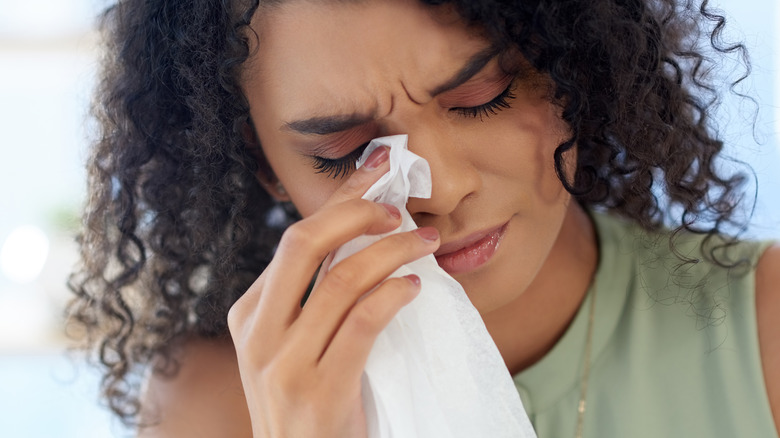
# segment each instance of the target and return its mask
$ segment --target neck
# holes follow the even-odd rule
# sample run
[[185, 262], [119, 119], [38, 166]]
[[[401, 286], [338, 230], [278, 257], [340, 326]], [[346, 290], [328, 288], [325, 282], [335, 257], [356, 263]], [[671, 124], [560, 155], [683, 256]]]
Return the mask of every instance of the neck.
[[515, 374], [534, 364], [550, 351], [564, 333], [576, 314], [592, 281], [598, 263], [598, 251], [596, 237], [591, 220], [581, 207], [573, 202], [562, 225], [561, 231], [546, 260], [530, 285], [517, 299], [503, 307], [483, 316], [486, 325], [511, 373]]

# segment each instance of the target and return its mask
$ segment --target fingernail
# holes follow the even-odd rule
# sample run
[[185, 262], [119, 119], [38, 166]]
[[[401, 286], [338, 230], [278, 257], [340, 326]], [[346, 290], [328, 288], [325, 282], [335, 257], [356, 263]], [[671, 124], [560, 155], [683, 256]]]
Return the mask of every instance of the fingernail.
[[415, 232], [424, 240], [430, 242], [436, 241], [439, 237], [439, 233], [435, 228], [431, 227], [426, 227], [422, 228], [418, 228]]
[[420, 277], [414, 274], [410, 274], [403, 277], [405, 278], [411, 282], [414, 285], [418, 287], [420, 286], [421, 282]]
[[383, 203], [379, 203], [387, 212], [390, 216], [397, 220], [401, 218], [401, 215], [399, 210], [395, 206], [388, 204]]
[[388, 147], [382, 146], [372, 152], [371, 154], [367, 159], [363, 166], [368, 170], [373, 170], [377, 168], [387, 160], [389, 155], [388, 152]]

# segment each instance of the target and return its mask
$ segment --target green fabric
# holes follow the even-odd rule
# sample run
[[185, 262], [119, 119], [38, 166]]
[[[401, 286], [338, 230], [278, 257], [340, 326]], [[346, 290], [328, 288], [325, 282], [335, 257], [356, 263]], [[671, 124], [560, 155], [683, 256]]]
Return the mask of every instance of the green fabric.
[[682, 235], [676, 242], [677, 251], [701, 262], [684, 265], [669, 249], [669, 234], [651, 234], [613, 217], [593, 213], [600, 246], [600, 261], [594, 284], [566, 333], [543, 359], [513, 378], [539, 438], [574, 438], [589, 306], [596, 288], [596, 305], [592, 352], [592, 361], [583, 436], [604, 438], [621, 437], [777, 437], [763, 379], [757, 334], [753, 269], [759, 256], [769, 243], [744, 242], [728, 250], [730, 260], [749, 260], [740, 268], [724, 269], [702, 260], [700, 249], [701, 235]]

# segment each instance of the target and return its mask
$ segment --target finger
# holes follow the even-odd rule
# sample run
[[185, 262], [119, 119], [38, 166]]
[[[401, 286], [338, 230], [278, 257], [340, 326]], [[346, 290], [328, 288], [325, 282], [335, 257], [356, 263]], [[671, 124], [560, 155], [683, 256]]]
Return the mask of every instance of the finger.
[[[374, 150], [362, 167], [352, 174], [317, 212], [309, 218], [305, 219], [318, 222], [309, 228], [327, 229], [327, 221], [320, 218], [330, 212], [331, 207], [353, 199], [359, 199], [371, 185], [375, 183], [389, 168], [389, 147], [383, 146]], [[397, 222], [400, 218], [400, 213], [395, 207], [387, 205], [386, 208], [393, 219], [389, 228], [386, 222], [377, 224], [378, 229], [362, 229], [367, 234], [372, 234], [388, 232], [397, 227]], [[285, 264], [287, 260], [279, 260], [285, 257], [277, 250], [279, 257], [275, 257], [271, 264], [274, 265]], [[319, 282], [319, 278], [328, 270], [328, 266], [320, 266], [315, 283]], [[286, 315], [288, 320], [295, 319], [298, 308]], [[297, 245], [284, 245], [284, 236], [279, 247], [288, 247]], [[300, 239], [294, 238], [285, 239], [294, 241], [306, 240], [306, 236]], [[299, 233], [296, 229], [296, 234], [308, 234], [307, 229]], [[340, 244], [328, 250], [328, 253], [339, 246]], [[339, 209], [343, 215], [349, 213]], [[344, 242], [361, 234], [359, 233]], [[307, 270], [309, 265], [302, 267]], [[310, 277], [303, 275], [302, 279]], [[294, 288], [295, 285], [288, 285]], [[288, 232], [284, 234], [294, 234]]]
[[332, 382], [348, 382], [359, 377], [364, 369], [369, 354], [379, 333], [386, 327], [401, 308], [409, 303], [416, 297], [420, 290], [420, 279], [415, 275], [404, 277], [388, 279], [383, 284], [352, 308], [319, 362], [319, 366]]
[[422, 228], [415, 231], [391, 235], [348, 257], [337, 264], [324, 276], [321, 282], [313, 292], [292, 329], [291, 337], [299, 342], [306, 351], [324, 351], [333, 336], [350, 310], [363, 295], [375, 287], [401, 266], [433, 252], [438, 248], [438, 234], [434, 228]]
[[383, 146], [374, 150], [363, 165], [352, 174], [334, 193], [328, 200], [325, 205], [334, 205], [352, 199], [361, 198], [366, 192], [370, 186], [374, 184], [377, 180], [389, 170], [389, 147]]
[[257, 318], [265, 321], [264, 329], [273, 331], [286, 330], [300, 311], [300, 302], [318, 267], [326, 256], [335, 249], [356, 237], [363, 234], [373, 234], [389, 232], [400, 225], [400, 212], [394, 207], [358, 199], [354, 199], [340, 204], [326, 207], [318, 211], [311, 216], [292, 225], [284, 232], [273, 260], [265, 272], [266, 276], [257, 309]]
[[[381, 146], [373, 151], [364, 164], [356, 173], [329, 198], [328, 204], [336, 204], [350, 199], [361, 198], [370, 186], [376, 182], [386, 171], [389, 166], [388, 162], [389, 154], [389, 147], [385, 146]], [[318, 270], [314, 285], [319, 284], [323, 277], [330, 269], [330, 265], [333, 259], [334, 252], [331, 252], [322, 263]]]
[[[285, 232], [272, 261], [261, 276], [231, 309], [229, 319], [234, 327], [241, 325], [251, 333], [263, 333], [265, 339], [274, 339], [294, 321], [300, 311], [300, 302], [323, 253], [329, 253], [342, 244], [361, 234], [372, 234], [389, 232], [400, 224], [400, 213], [395, 207], [385, 206], [384, 212], [377, 213], [376, 205], [366, 207], [367, 202], [361, 202], [362, 206], [340, 205], [347, 201], [359, 199], [370, 186], [389, 170], [388, 147], [380, 147], [372, 153], [364, 165], [350, 176], [318, 212], [292, 226]], [[332, 234], [331, 223], [340, 226], [330, 240], [324, 230]], [[360, 213], [361, 208], [373, 209], [373, 214]], [[327, 270], [328, 266], [322, 266], [318, 275], [320, 278]]]

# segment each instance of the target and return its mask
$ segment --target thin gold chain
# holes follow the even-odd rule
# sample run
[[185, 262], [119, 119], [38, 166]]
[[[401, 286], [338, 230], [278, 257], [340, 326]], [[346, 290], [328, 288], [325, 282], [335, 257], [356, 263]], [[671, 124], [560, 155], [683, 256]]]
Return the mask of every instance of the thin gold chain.
[[588, 321], [588, 326], [586, 336], [586, 340], [580, 389], [580, 398], [577, 410], [578, 410], [575, 438], [582, 438], [584, 418], [586, 409], [586, 399], [590, 372], [592, 343], [594, 323], [596, 288], [594, 283], [593, 292], [591, 298]]

